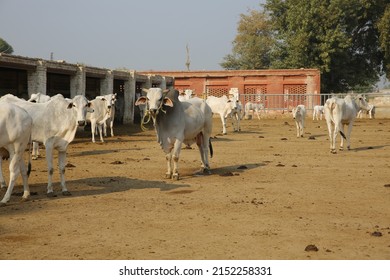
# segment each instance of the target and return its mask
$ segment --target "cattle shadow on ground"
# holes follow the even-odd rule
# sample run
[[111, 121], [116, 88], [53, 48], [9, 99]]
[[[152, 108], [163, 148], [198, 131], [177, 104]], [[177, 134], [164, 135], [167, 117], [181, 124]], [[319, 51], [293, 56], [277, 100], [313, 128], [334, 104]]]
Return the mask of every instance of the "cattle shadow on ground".
[[267, 163], [262, 162], [260, 163], [248, 163], [239, 165], [223, 166], [211, 169], [211, 175], [228, 176], [234, 176], [234, 173], [242, 173], [249, 170], [262, 167], [267, 165]]
[[355, 148], [351, 148], [350, 151], [358, 152], [363, 151], [370, 150], [383, 149], [385, 147], [390, 146], [390, 145], [382, 145], [378, 146], [368, 146]]
[[221, 136], [214, 136], [210, 138], [212, 143], [215, 142], [226, 142], [235, 141], [235, 140], [228, 138], [227, 139], [225, 134], [225, 137]]
[[246, 134], [251, 134], [258, 135], [265, 134], [261, 131], [253, 131], [245, 130], [241, 130], [239, 131], [233, 132], [231, 133], [235, 135]]
[[311, 136], [308, 137], [321, 138], [319, 137], [329, 136], [326, 134], [309, 134], [311, 133], [307, 134]]
[[[180, 188], [190, 187], [190, 185], [182, 184], [173, 184], [162, 181], [156, 181], [142, 180], [125, 177], [115, 176], [117, 177], [98, 177], [73, 180], [67, 180], [67, 186], [72, 195], [69, 198], [100, 195], [126, 191], [131, 190], [154, 189], [160, 189], [160, 191], [168, 191]], [[52, 198], [48, 198], [46, 195], [46, 184], [38, 183], [40, 184], [31, 184], [30, 187], [31, 194], [30, 201], [50, 200], [66, 198], [61, 193], [59, 183], [53, 183], [54, 192], [56, 196]], [[21, 197], [23, 193], [21, 192], [22, 188], [15, 188], [11, 198], [10, 205], [18, 203], [17, 197]]]
[[123, 151], [130, 151], [143, 150], [140, 148], [130, 148], [126, 149], [121, 149], [103, 150], [93, 150], [85, 151], [70, 153], [69, 155], [72, 157], [85, 156], [102, 155], [106, 154], [119, 153]]

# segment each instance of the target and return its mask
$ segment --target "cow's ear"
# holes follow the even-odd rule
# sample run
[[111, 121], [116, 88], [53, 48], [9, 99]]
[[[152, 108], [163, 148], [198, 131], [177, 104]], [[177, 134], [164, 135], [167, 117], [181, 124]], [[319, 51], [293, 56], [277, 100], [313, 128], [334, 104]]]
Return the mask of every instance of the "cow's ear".
[[163, 89], [163, 94], [165, 94], [169, 92], [171, 90], [169, 89], [165, 89], [164, 91]]
[[167, 106], [172, 107], [174, 106], [172, 100], [170, 98], [166, 97], [165, 97], [163, 101], [163, 105]]
[[141, 105], [143, 105], [147, 103], [147, 100], [145, 96], [142, 96], [138, 98], [135, 103], [136, 106]]
[[87, 112], [92, 113], [94, 112], [93, 105], [91, 102], [88, 102], [86, 106], [87, 108]]
[[146, 93], [148, 92], [148, 89], [146, 88], [142, 88], [142, 91]]

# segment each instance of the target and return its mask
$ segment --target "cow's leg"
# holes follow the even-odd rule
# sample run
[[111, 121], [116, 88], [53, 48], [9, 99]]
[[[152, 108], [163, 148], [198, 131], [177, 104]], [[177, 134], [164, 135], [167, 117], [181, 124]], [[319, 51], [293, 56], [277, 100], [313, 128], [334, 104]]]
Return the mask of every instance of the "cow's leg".
[[300, 135], [300, 128], [299, 124], [297, 120], [295, 120], [296, 127], [297, 133], [297, 137], [301, 136]]
[[348, 126], [348, 130], [346, 136], [347, 145], [347, 149], [350, 150], [350, 145], [351, 133], [353, 125], [353, 121], [351, 121]]
[[95, 121], [91, 121], [91, 126], [92, 138], [92, 142], [95, 143], [95, 135], [96, 127], [96, 123]]
[[20, 171], [22, 178], [24, 190], [22, 198], [22, 201], [25, 201], [29, 199], [30, 195], [30, 191], [28, 183], [28, 176], [27, 171], [23, 158], [23, 153], [22, 151], [19, 161]]
[[302, 120], [300, 123], [300, 137], [303, 137], [304, 131], [304, 127], [305, 121], [303, 117]]
[[103, 136], [103, 132], [102, 132], [104, 124], [103, 123], [101, 124], [96, 125], [98, 126], [98, 128], [100, 137], [100, 141], [103, 142], [104, 142]]
[[166, 153], [167, 169], [166, 176], [164, 176], [168, 179], [172, 178], [172, 153], [170, 152], [168, 153]]
[[104, 137], [107, 137], [107, 119], [104, 123], [103, 121], [102, 127], [103, 125], [103, 133]]
[[3, 176], [2, 167], [2, 158], [0, 155], [0, 182], [1, 188], [5, 188], [7, 186], [5, 180]]
[[[21, 168], [21, 161], [23, 161], [23, 157], [22, 157], [24, 149], [19, 149], [19, 147], [16, 147], [15, 151], [11, 150], [8, 150], [10, 154], [10, 162], [9, 166], [10, 178], [8, 187], [6, 192], [3, 198], [0, 203], [0, 206], [4, 206], [10, 199], [15, 183], [16, 180], [18, 176], [21, 171], [20, 166]], [[21, 170], [25, 173], [24, 176], [25, 178], [23, 179], [24, 185], [24, 193], [23, 198], [28, 198], [29, 196], [29, 191], [27, 183], [26, 176], [27, 178], [27, 173], [25, 167]]]
[[110, 127], [111, 133], [111, 137], [114, 137], [113, 127], [114, 125], [114, 120], [112, 117], [110, 120]]
[[255, 112], [257, 116], [258, 120], [260, 120], [260, 110], [255, 110]]
[[236, 115], [235, 113], [231, 113], [230, 116], [232, 123], [233, 130], [234, 132], [238, 131], [237, 122]]
[[222, 131], [223, 135], [226, 135], [227, 134], [226, 121], [226, 117], [221, 114], [220, 116], [222, 124], [223, 129]]
[[62, 190], [62, 194], [65, 196], [70, 196], [71, 194], [67, 189], [66, 185], [65, 176], [66, 157], [66, 150], [64, 151], [60, 151], [59, 149], [58, 154], [58, 161], [60, 177], [61, 186]]
[[343, 135], [345, 135], [344, 130], [344, 126], [342, 123], [339, 130], [340, 131], [341, 137], [340, 136], [341, 140], [339, 150], [343, 150], [344, 148], [344, 139]]
[[10, 155], [9, 161], [10, 159], [9, 167], [10, 177], [8, 187], [6, 192], [3, 198], [0, 202], [0, 206], [5, 206], [6, 204], [10, 199], [13, 189], [16, 179], [20, 171], [19, 166], [19, 162], [16, 155], [15, 157], [15, 155], [14, 151], [9, 151]]
[[177, 140], [176, 140], [174, 144], [174, 146], [172, 152], [173, 169], [172, 172], [172, 179], [179, 180], [178, 162], [179, 160], [181, 148], [183, 141]]
[[33, 142], [33, 148], [32, 155], [32, 159], [35, 160], [39, 158], [39, 143], [34, 141]]
[[236, 114], [237, 122], [237, 130], [240, 131], [241, 131], [240, 126], [240, 116], [237, 112]]
[[336, 128], [336, 123], [334, 126], [330, 118], [326, 117], [326, 119], [328, 130], [330, 145], [330, 152], [334, 154], [336, 153], [335, 143], [337, 134], [338, 132], [338, 128]]
[[206, 174], [210, 174], [210, 168], [208, 158], [208, 152], [209, 138], [208, 136], [203, 134], [204, 133], [199, 133], [196, 138], [196, 142], [199, 149], [200, 154], [201, 158], [201, 168], [200, 173]]
[[54, 193], [52, 183], [53, 171], [54, 173], [53, 164], [53, 144], [49, 142], [47, 143], [45, 143], [46, 154], [46, 158], [48, 171], [48, 176], [47, 195], [49, 197], [54, 197]]

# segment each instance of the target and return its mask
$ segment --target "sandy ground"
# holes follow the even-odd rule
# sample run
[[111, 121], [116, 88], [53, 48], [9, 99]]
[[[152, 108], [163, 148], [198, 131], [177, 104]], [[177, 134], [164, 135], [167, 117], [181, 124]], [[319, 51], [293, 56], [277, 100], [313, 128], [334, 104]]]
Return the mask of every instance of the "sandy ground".
[[[67, 185], [73, 196], [65, 197], [60, 194], [58, 169], [55, 170], [55, 188], [59, 196], [48, 199], [45, 194], [47, 178], [45, 158], [33, 162], [33, 170], [29, 181], [33, 194], [28, 202], [20, 203], [21, 179], [9, 204], [0, 209], [0, 259], [237, 259], [390, 259], [390, 119], [357, 120], [352, 132], [352, 150], [329, 154], [329, 143], [325, 121], [313, 121], [308, 118], [304, 138], [296, 138], [295, 124], [290, 115], [283, 118], [256, 120], [242, 120], [242, 132], [233, 133], [230, 125], [227, 136], [217, 135], [221, 128], [220, 119], [214, 118], [214, 156], [211, 160], [212, 176], [194, 176], [199, 167], [199, 155], [196, 149], [182, 150], [180, 162], [181, 181], [174, 181], [163, 178], [166, 170], [165, 157], [156, 140], [154, 131], [141, 132], [138, 125], [115, 127], [116, 137], [107, 137], [105, 143], [92, 143], [88, 132], [79, 131], [68, 149]], [[8, 167], [3, 168], [8, 179]]]

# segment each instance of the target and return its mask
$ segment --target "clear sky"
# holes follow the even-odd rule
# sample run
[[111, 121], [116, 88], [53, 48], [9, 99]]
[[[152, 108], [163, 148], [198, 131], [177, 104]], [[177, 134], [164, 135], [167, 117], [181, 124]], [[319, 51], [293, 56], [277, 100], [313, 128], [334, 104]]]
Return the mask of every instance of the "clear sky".
[[190, 50], [191, 70], [219, 70], [224, 56], [231, 53], [232, 43], [237, 33], [237, 25], [242, 13], [247, 14], [248, 9], [260, 9], [260, 4], [266, 0], [100, 0], [0, 0], [0, 37], [7, 41], [13, 47], [15, 55], [49, 59], [52, 52], [54, 60], [64, 60], [70, 63], [82, 63], [93, 66], [112, 69], [125, 68], [136, 70], [186, 70], [186, 43]]

